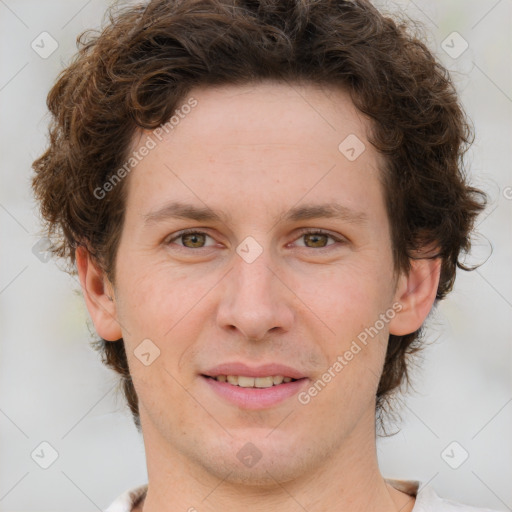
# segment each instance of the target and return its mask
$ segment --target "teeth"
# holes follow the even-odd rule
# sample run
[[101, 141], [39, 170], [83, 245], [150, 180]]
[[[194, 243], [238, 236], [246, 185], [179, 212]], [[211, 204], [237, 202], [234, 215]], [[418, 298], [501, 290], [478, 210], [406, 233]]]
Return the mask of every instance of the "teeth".
[[255, 383], [255, 387], [260, 388], [265, 388], [273, 386], [273, 377], [269, 376], [270, 377], [259, 377], [254, 379]]
[[289, 377], [277, 376], [256, 377], [225, 375], [220, 375], [214, 378], [220, 382], [227, 382], [231, 384], [246, 388], [267, 388], [272, 386], [291, 382], [293, 379]]
[[243, 387], [254, 387], [255, 379], [256, 378], [243, 376], [238, 376], [238, 386]]
[[229, 375], [228, 377], [227, 375], [227, 382], [234, 385], [238, 385], [238, 376], [233, 376]]

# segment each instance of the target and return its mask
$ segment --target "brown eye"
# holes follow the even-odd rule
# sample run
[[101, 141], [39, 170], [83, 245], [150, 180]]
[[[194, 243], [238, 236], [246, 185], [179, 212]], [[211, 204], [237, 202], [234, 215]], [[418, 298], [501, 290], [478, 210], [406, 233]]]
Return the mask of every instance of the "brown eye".
[[[309, 248], [316, 249], [321, 249], [326, 248], [332, 245], [338, 245], [344, 242], [344, 240], [333, 235], [329, 233], [319, 230], [311, 230], [307, 231], [303, 231], [300, 235], [298, 240], [304, 240], [304, 245], [299, 246]], [[335, 242], [330, 244], [328, 241], [329, 239]]]
[[[198, 249], [210, 247], [207, 244], [207, 239], [211, 237], [207, 234], [203, 232], [194, 230], [189, 230], [187, 231], [183, 231], [178, 233], [170, 239], [167, 239], [166, 244], [169, 245], [175, 244], [180, 247], [192, 249]], [[180, 241], [182, 243], [177, 243], [176, 241]]]
[[310, 246], [316, 248], [321, 247], [319, 248], [324, 247], [327, 245], [327, 240], [330, 236], [320, 233], [308, 233], [303, 235], [305, 241], [306, 240], [313, 245]]
[[[185, 234], [180, 236], [184, 246], [194, 248], [202, 247], [202, 243], [203, 245], [205, 241], [205, 235], [201, 233], [188, 233], [190, 234]], [[187, 244], [190, 243], [190, 245]]]

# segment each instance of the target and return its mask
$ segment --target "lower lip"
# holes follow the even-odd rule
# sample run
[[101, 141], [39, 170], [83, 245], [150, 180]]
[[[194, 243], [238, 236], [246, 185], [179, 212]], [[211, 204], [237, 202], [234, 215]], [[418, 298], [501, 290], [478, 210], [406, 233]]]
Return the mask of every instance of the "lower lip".
[[263, 409], [271, 407], [298, 393], [302, 387], [306, 385], [308, 379], [306, 378], [265, 388], [245, 388], [238, 386], [232, 385], [226, 382], [220, 382], [215, 379], [202, 376], [201, 377], [210, 387], [215, 392], [232, 403], [241, 408], [254, 410], [259, 409]]

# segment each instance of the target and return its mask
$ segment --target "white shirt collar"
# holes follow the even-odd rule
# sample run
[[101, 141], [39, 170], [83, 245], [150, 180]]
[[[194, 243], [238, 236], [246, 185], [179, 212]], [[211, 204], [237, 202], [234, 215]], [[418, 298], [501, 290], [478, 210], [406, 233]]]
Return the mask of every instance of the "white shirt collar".
[[[407, 480], [385, 479], [385, 481], [400, 491], [416, 497], [415, 503], [412, 512], [498, 512], [494, 510], [485, 508], [476, 508], [439, 497], [430, 485], [422, 486], [420, 481], [416, 480]], [[133, 507], [143, 498], [147, 491], [148, 485], [145, 484], [138, 487], [128, 490], [118, 497], [104, 512], [132, 512]]]

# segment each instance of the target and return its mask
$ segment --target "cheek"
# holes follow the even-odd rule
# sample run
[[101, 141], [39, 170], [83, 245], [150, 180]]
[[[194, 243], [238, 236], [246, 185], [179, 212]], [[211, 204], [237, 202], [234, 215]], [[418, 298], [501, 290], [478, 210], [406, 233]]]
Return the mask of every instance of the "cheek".
[[294, 283], [291, 287], [304, 304], [334, 331], [339, 334], [362, 329], [375, 322], [378, 318], [389, 306], [389, 302], [393, 292], [390, 274], [391, 265], [382, 259], [356, 256], [349, 261], [336, 263], [325, 269], [311, 269], [306, 272], [295, 272], [293, 277]]
[[[318, 378], [329, 382], [318, 405], [323, 402], [327, 408], [334, 402], [338, 404], [343, 403], [343, 409], [360, 407], [352, 401], [354, 397], [361, 397], [367, 406], [374, 398], [384, 361], [387, 344], [390, 316], [380, 317], [390, 310], [392, 294], [392, 281], [388, 272], [392, 262], [377, 258], [373, 260], [361, 258], [347, 265], [343, 265], [315, 275], [301, 280], [301, 290], [298, 294], [310, 308], [303, 313], [322, 329], [314, 332], [311, 327], [310, 334], [316, 336], [317, 344], [322, 337], [324, 341], [318, 344], [325, 356], [326, 368]], [[319, 337], [320, 332], [327, 333]], [[323, 390], [321, 382], [318, 387]], [[311, 287], [316, 282], [316, 288]]]
[[[194, 349], [194, 344], [201, 336], [201, 332], [205, 327], [204, 318], [208, 315], [203, 308], [209, 304], [205, 300], [207, 294], [217, 281], [215, 275], [193, 276], [168, 265], [157, 264], [145, 261], [137, 261], [133, 258], [124, 262], [120, 269], [124, 270], [123, 279], [119, 279], [119, 295], [121, 300], [118, 306], [118, 318], [121, 324], [130, 367], [134, 369], [133, 377], [140, 387], [156, 379], [163, 379], [163, 389], [173, 385], [173, 379], [167, 374], [177, 375], [180, 371], [180, 365], [185, 363], [191, 356], [190, 351]], [[137, 354], [150, 351], [151, 358], [158, 354], [151, 366], [145, 367], [137, 358]]]
[[[329, 281], [330, 292], [320, 295], [316, 304], [318, 315], [329, 328], [328, 334], [321, 342], [316, 332], [316, 341], [325, 358], [325, 367], [315, 378], [303, 399], [314, 401], [315, 408], [324, 408], [339, 423], [349, 428], [356, 416], [374, 408], [374, 402], [385, 358], [389, 324], [380, 320], [380, 315], [387, 311], [387, 303], [376, 295], [371, 281], [365, 281], [352, 273], [340, 281]], [[343, 285], [342, 293], [333, 289]]]
[[160, 337], [171, 328], [177, 317], [182, 317], [185, 313], [186, 307], [190, 308], [196, 294], [191, 287], [187, 288], [186, 284], [189, 279], [165, 265], [153, 261], [149, 258], [141, 258], [131, 257], [119, 262], [119, 294], [122, 299], [118, 308], [118, 313], [130, 336], [132, 332], [149, 336], [150, 333], [156, 337]]

